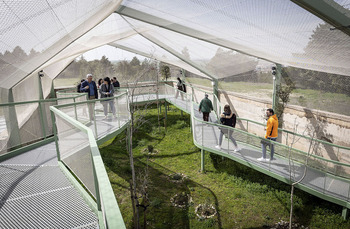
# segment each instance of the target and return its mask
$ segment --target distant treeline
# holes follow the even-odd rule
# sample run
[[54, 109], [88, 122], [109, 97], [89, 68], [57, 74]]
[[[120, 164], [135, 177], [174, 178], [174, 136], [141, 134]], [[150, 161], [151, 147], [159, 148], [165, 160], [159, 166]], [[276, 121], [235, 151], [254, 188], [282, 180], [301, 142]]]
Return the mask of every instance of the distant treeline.
[[94, 74], [93, 75], [96, 80], [100, 78], [109, 77], [117, 77], [119, 81], [124, 82], [132, 82], [136, 80], [141, 81], [145, 81], [156, 80], [157, 75], [156, 62], [146, 59], [141, 62], [136, 56], [130, 61], [125, 60], [113, 63], [104, 55], [100, 60], [87, 61], [83, 56], [79, 59], [74, 61], [63, 71], [58, 75], [58, 78], [79, 78], [84, 79], [88, 73]]

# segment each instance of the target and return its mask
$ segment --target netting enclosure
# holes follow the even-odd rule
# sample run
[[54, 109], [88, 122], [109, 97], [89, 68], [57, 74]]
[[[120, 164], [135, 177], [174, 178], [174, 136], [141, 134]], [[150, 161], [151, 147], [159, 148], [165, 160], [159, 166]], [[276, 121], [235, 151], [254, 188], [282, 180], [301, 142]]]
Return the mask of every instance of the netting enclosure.
[[[48, 111], [50, 106], [77, 103], [74, 107], [62, 108], [69, 116], [84, 123], [92, 118], [89, 109], [90, 102], [86, 101], [86, 95], [58, 95], [57, 99], [47, 99], [55, 96], [53, 81], [75, 58], [88, 51], [106, 45], [114, 48], [115, 52], [128, 51], [179, 68], [189, 83], [200, 85], [203, 90], [212, 91], [221, 103], [231, 105], [241, 120], [240, 129], [261, 136], [261, 126], [253, 124], [244, 126], [244, 118], [264, 124], [263, 110], [272, 106], [277, 108], [278, 100], [284, 107], [284, 113], [281, 117], [282, 127], [291, 131], [297, 126], [296, 134], [312, 136], [324, 142], [318, 146], [320, 156], [333, 161], [350, 163], [350, 155], [340, 149], [328, 145], [335, 144], [350, 147], [350, 87], [350, 0], [322, 0], [316, 1], [276, 0], [216, 1], [198, 0], [159, 1], [153, 0], [104, 0], [98, 1], [58, 0], [18, 1], [5, 0], [0, 3], [0, 103], [0, 155], [53, 135], [52, 121]], [[77, 176], [85, 180], [85, 169], [92, 173], [90, 168], [75, 168], [75, 159], [68, 148], [63, 149], [63, 159], [77, 170]], [[112, 102], [125, 110], [117, 114], [122, 120], [114, 125], [120, 127], [128, 117], [127, 108], [128, 96], [124, 95]], [[62, 122], [60, 133], [63, 144], [69, 141], [76, 133], [69, 124]], [[194, 98], [181, 94], [186, 101], [199, 100], [203, 95], [204, 91], [197, 91]], [[287, 132], [282, 132], [279, 140], [281, 144], [287, 144]], [[95, 106], [97, 115], [102, 115], [103, 103], [99, 103]], [[87, 143], [87, 137], [83, 134], [74, 144]], [[92, 195], [96, 195], [93, 183], [85, 183]], [[100, 128], [96, 127], [93, 134], [98, 138]], [[277, 67], [277, 74], [273, 77], [271, 67]], [[216, 110], [220, 109], [216, 103]]]

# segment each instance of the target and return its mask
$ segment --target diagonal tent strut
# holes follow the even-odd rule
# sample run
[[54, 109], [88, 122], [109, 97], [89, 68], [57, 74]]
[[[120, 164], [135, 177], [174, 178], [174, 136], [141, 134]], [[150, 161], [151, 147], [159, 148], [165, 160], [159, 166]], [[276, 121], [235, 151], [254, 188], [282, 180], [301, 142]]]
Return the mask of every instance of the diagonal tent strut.
[[350, 18], [346, 15], [348, 14], [349, 16], [349, 10], [343, 7], [334, 1], [332, 0], [290, 0], [294, 3], [320, 18], [346, 34], [350, 36]]

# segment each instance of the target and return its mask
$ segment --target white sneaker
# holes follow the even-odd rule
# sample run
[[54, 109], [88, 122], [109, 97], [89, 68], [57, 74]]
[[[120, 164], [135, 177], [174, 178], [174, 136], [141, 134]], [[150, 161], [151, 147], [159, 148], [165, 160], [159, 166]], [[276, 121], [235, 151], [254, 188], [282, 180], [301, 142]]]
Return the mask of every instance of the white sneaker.
[[109, 117], [106, 116], [105, 115], [103, 119], [107, 119]]
[[238, 147], [234, 149], [234, 152], [238, 152], [241, 151], [241, 148]]
[[268, 159], [265, 159], [266, 162], [270, 162], [270, 159], [266, 158]]
[[221, 150], [221, 146], [220, 145], [217, 145], [214, 147], [218, 149]]
[[266, 160], [266, 159], [262, 157], [257, 159], [259, 161], [265, 162]]

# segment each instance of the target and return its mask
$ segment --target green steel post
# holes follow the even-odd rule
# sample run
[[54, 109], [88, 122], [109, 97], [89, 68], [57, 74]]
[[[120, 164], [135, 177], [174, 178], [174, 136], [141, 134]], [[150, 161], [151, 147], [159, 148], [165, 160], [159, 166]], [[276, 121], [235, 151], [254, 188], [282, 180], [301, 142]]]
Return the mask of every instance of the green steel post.
[[343, 219], [346, 220], [348, 219], [349, 213], [349, 209], [347, 207], [343, 207], [342, 214]]
[[165, 130], [167, 130], [167, 124], [166, 126], [167, 122], [166, 124], [167, 120], [167, 102], [165, 101], [164, 105], [165, 103], [165, 121], [164, 119], [165, 125]]
[[[41, 102], [39, 102], [39, 111], [41, 122], [43, 135], [45, 139], [46, 137], [46, 127], [48, 127], [46, 112], [43, 112], [43, 106]], [[44, 100], [44, 95], [42, 85], [41, 76], [42, 78], [41, 74], [38, 74], [38, 78], [39, 92], [39, 98], [40, 100]]]
[[181, 116], [183, 119], [183, 111], [181, 109]]
[[[216, 108], [218, 103], [220, 102], [218, 101], [216, 101], [215, 96], [219, 99], [218, 94], [218, 81], [217, 79], [213, 79], [212, 83], [213, 89], [213, 94], [215, 95], [213, 99], [213, 107]], [[221, 113], [217, 114], [220, 115], [220, 114]]]
[[119, 98], [116, 99], [116, 104], [115, 109], [117, 110], [116, 113], [118, 121], [118, 126], [120, 129], [120, 115], [119, 102]]
[[[98, 211], [101, 211], [101, 199], [100, 194], [99, 185], [96, 172], [95, 163], [92, 163], [93, 169], [94, 182], [95, 186], [96, 197], [97, 207]], [[90, 153], [91, 157], [91, 161], [93, 162], [94, 161], [93, 156], [91, 151]]]
[[205, 172], [205, 152], [202, 148], [201, 151], [201, 172]]
[[58, 137], [56, 123], [55, 116], [53, 111], [51, 111], [52, 126], [54, 135], [56, 149], [57, 155], [57, 160], [60, 161], [61, 161], [60, 157], [60, 153], [58, 141]]
[[77, 113], [76, 104], [75, 105], [76, 101], [75, 98], [73, 98], [74, 106], [75, 118], [78, 122], [78, 117]]
[[281, 64], [276, 64], [276, 73], [273, 77], [273, 96], [272, 101], [273, 99], [272, 105], [272, 109], [275, 111], [278, 105], [279, 101], [277, 94], [278, 90], [280, 89], [281, 79], [281, 74], [282, 68]]
[[97, 127], [96, 122], [95, 106], [95, 102], [92, 102], [94, 103], [90, 103], [92, 104], [93, 114], [93, 118], [95, 133], [95, 139], [99, 138], [98, 137]]
[[[17, 116], [16, 109], [15, 105], [10, 105], [8, 108], [8, 112], [4, 112], [6, 125], [8, 131], [9, 137], [8, 145], [10, 145], [6, 148], [11, 148], [14, 146], [21, 146], [21, 142], [20, 131]], [[8, 94], [8, 101], [9, 103], [14, 102], [14, 100], [12, 88], [10, 88]]]
[[[44, 116], [43, 110], [42, 107], [42, 102], [39, 101], [39, 107], [40, 121], [41, 123], [42, 131], [44, 138], [46, 138], [46, 134], [45, 127], [48, 125], [45, 125]], [[46, 121], [47, 120], [46, 118], [46, 114], [45, 117]]]
[[54, 82], [53, 79], [51, 83], [50, 98], [56, 98], [56, 96], [54, 88]]

